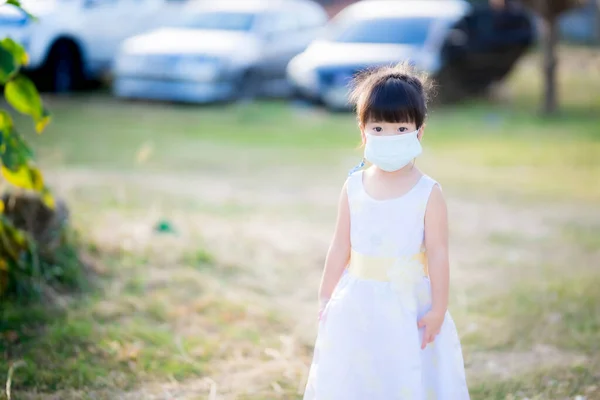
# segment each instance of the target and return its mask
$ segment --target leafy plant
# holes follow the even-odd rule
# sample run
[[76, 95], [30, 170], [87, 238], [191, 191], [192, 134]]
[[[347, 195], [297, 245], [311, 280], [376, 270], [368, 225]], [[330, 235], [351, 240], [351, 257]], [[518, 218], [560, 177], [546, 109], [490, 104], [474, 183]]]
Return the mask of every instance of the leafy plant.
[[[34, 198], [50, 214], [54, 212], [56, 205], [54, 197], [46, 185], [41, 172], [34, 160], [33, 151], [15, 127], [11, 114], [5, 109], [0, 108], [0, 171], [1, 175], [0, 186], [9, 186], [13, 188], [10, 196], [3, 196], [0, 200], [0, 299], [10, 291], [21, 290], [37, 279], [43, 279], [46, 274], [41, 268], [40, 251], [36, 235], [24, 227], [28, 224], [19, 223], [14, 219], [15, 212], [7, 212], [15, 208], [15, 195], [26, 195], [29, 199]], [[45, 107], [33, 82], [21, 73], [21, 68], [28, 64], [28, 56], [24, 48], [8, 36], [0, 41], [0, 83], [3, 87], [6, 101], [15, 110], [32, 118], [36, 132], [41, 133], [50, 121], [50, 114]], [[21, 6], [19, 0], [9, 0], [3, 7], [16, 7], [29, 15]], [[37, 220], [39, 212], [34, 215]]]

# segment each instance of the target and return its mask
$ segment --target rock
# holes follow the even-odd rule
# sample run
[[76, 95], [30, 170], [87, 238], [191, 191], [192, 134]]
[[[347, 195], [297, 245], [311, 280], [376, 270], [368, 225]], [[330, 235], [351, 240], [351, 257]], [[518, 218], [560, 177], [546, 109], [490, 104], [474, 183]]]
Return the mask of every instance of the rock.
[[51, 252], [61, 244], [63, 236], [64, 228], [68, 222], [69, 213], [65, 202], [57, 198], [56, 204], [54, 209], [48, 208], [42, 201], [40, 197], [32, 193], [6, 193], [1, 197], [5, 207], [4, 214], [11, 221], [15, 227], [28, 233], [34, 238], [40, 247], [40, 252]]

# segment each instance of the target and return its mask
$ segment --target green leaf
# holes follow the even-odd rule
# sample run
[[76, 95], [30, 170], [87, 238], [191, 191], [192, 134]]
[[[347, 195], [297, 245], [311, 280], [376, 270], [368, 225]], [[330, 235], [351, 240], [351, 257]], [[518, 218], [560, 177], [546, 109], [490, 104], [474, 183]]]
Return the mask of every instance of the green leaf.
[[28, 78], [22, 75], [21, 74], [6, 84], [5, 89], [5, 96], [7, 101], [19, 112], [32, 116], [36, 122], [36, 123], [46, 117], [40, 96], [33, 82]]
[[54, 197], [50, 191], [47, 187], [44, 187], [42, 191], [41, 190], [41, 195], [43, 203], [50, 209], [54, 209], [56, 203]]
[[51, 114], [43, 105], [38, 91], [33, 82], [23, 75], [19, 75], [5, 85], [5, 96], [8, 102], [19, 112], [32, 116], [35, 122], [35, 128], [37, 133], [41, 133], [51, 120]]
[[23, 165], [26, 161], [22, 154], [13, 147], [6, 146], [5, 150], [0, 157], [2, 162], [3, 166], [12, 171], [17, 171], [21, 165]]
[[21, 135], [17, 131], [13, 129], [10, 139], [7, 143], [12, 146], [16, 149], [21, 153], [23, 158], [27, 160], [34, 158], [34, 152]]
[[8, 129], [14, 127], [14, 122], [13, 124], [12, 118], [9, 113], [4, 110], [0, 109], [0, 130]]
[[9, 114], [5, 110], [0, 110], [0, 158], [4, 166], [12, 171], [16, 171], [23, 165], [33, 158], [33, 152], [18, 132], [14, 128], [13, 122]]
[[0, 40], [0, 45], [5, 49], [11, 53], [19, 65], [27, 65], [29, 60], [27, 53], [24, 48], [20, 44], [16, 42], [10, 37], [7, 37], [1, 41]]
[[45, 108], [43, 108], [42, 117], [36, 120], [35, 128], [37, 133], [41, 133], [50, 122], [51, 120], [51, 115], [49, 111]]
[[18, 71], [19, 65], [16, 59], [13, 54], [2, 46], [0, 46], [0, 84], [4, 84], [10, 80]]
[[6, 3], [14, 6], [21, 10], [30, 18], [34, 20], [37, 20], [37, 18], [25, 10], [22, 5], [20, 1], [21, 0], [7, 0]]
[[0, 154], [4, 153], [5, 137], [10, 137], [10, 133], [14, 128], [14, 124], [11, 117], [9, 113], [5, 111], [0, 109]]
[[15, 130], [13, 121], [9, 113], [0, 109], [0, 134], [2, 141], [0, 145], [0, 154], [4, 152], [6, 146], [13, 147], [17, 151], [23, 152], [27, 158], [33, 158], [34, 155], [32, 150], [19, 133]]
[[44, 184], [42, 174], [36, 166], [32, 164], [25, 164], [14, 170], [9, 169], [3, 166], [1, 168], [1, 172], [4, 177], [10, 184], [23, 189], [41, 191], [44, 189]]

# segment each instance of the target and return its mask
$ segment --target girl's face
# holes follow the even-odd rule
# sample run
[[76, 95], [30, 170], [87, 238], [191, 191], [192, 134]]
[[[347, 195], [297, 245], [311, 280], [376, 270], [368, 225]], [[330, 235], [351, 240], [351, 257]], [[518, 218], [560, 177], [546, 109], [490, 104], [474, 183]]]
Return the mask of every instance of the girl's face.
[[[366, 134], [370, 134], [376, 136], [387, 136], [400, 135], [413, 132], [417, 130], [417, 125], [413, 122], [405, 122], [397, 123], [368, 121], [362, 128], [363, 143], [366, 143]], [[419, 129], [418, 138], [420, 141], [423, 134], [424, 126]]]

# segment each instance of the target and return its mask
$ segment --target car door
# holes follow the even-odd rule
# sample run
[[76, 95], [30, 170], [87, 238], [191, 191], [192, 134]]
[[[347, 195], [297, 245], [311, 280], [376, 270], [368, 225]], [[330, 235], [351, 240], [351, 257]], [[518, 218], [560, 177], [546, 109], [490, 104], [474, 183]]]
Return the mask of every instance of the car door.
[[94, 69], [109, 69], [113, 59], [122, 41], [132, 36], [153, 28], [159, 25], [162, 15], [161, 11], [165, 4], [165, 0], [82, 0], [79, 16], [77, 21], [79, 38], [83, 43], [87, 58]]
[[126, 24], [124, 11], [122, 7], [123, 0], [81, 0], [79, 12], [74, 23], [78, 38], [83, 45], [88, 63], [94, 70], [108, 68], [112, 59], [115, 49], [121, 37]]

